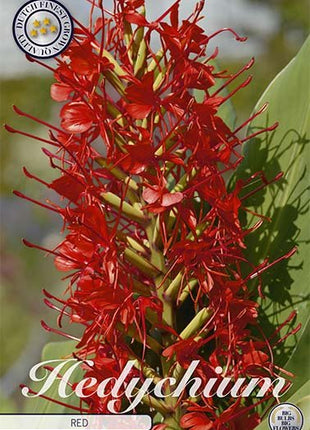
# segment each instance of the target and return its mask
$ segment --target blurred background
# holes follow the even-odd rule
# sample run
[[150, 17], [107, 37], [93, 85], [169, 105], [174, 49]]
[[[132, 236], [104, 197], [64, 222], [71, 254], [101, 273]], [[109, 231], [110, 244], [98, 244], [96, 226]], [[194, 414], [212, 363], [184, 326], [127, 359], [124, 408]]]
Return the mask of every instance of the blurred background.
[[[45, 247], [51, 247], [59, 241], [60, 220], [46, 211], [14, 196], [11, 191], [16, 189], [36, 199], [44, 201], [48, 196], [47, 190], [34, 181], [26, 180], [22, 172], [23, 166], [46, 181], [52, 180], [51, 171], [39, 143], [16, 134], [10, 134], [1, 128], [1, 266], [0, 302], [1, 318], [0, 373], [0, 412], [22, 412], [24, 406], [17, 386], [27, 380], [27, 375], [31, 366], [40, 361], [42, 346], [52, 338], [39, 326], [41, 318], [54, 325], [55, 314], [43, 305], [42, 298], [42, 288], [58, 293], [65, 288], [54, 268], [52, 259], [37, 251], [25, 248], [20, 241], [24, 237]], [[220, 49], [220, 68], [236, 71], [254, 55], [256, 63], [251, 72], [254, 76], [253, 83], [233, 97], [239, 123], [250, 114], [264, 89], [297, 52], [303, 43], [309, 30], [310, 9], [308, 0], [207, 0], [204, 20], [201, 24], [209, 34], [223, 27], [231, 27], [242, 35], [248, 36], [248, 43], [238, 43], [228, 34], [221, 35], [215, 40]], [[11, 24], [17, 9], [26, 1], [12, 0], [8, 2], [1, 0], [0, 25], [1, 31], [0, 48], [1, 124], [6, 123], [14, 127], [43, 137], [47, 131], [38, 124], [17, 116], [11, 109], [13, 104], [36, 117], [46, 121], [56, 122], [59, 106], [50, 100], [49, 92], [52, 76], [36, 64], [27, 62], [24, 55], [16, 46], [11, 33]], [[73, 15], [86, 24], [90, 5], [86, 0], [60, 0]], [[155, 19], [165, 7], [172, 5], [173, 0], [147, 1], [149, 19]], [[184, 17], [188, 15], [195, 4], [195, 0], [183, 0], [181, 10]], [[110, 9], [112, 0], [105, 0], [105, 6]]]

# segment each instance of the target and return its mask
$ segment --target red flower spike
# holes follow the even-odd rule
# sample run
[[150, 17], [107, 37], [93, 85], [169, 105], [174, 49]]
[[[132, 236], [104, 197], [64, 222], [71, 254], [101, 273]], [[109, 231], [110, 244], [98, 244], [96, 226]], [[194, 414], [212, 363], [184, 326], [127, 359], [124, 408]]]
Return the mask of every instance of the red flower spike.
[[[250, 77], [224, 98], [219, 96], [224, 88], [252, 66], [252, 59], [238, 73], [215, 72], [211, 60], [218, 56], [218, 48], [206, 59], [209, 41], [226, 30], [241, 42], [245, 40], [230, 29], [222, 29], [209, 36], [199, 25], [204, 2], [199, 2], [190, 18], [180, 21], [178, 0], [153, 22], [148, 22], [143, 10], [144, 0], [117, 0], [112, 14], [104, 9], [104, 2], [91, 2], [91, 14], [98, 9], [88, 27], [76, 21], [75, 39], [58, 60], [56, 69], [46, 66], [54, 75], [56, 81], [51, 88], [51, 97], [58, 102], [66, 102], [60, 112], [61, 128], [38, 119], [16, 108], [15, 112], [48, 128], [49, 136], [46, 140], [6, 126], [7, 130], [49, 145], [50, 149], [42, 148], [52, 167], [60, 176], [49, 184], [24, 169], [24, 174], [53, 190], [60, 196], [61, 203], [41, 203], [18, 192], [14, 194], [61, 215], [64, 237], [55, 249], [50, 250], [25, 240], [25, 245], [52, 254], [58, 271], [66, 273], [67, 289], [60, 299], [44, 291], [46, 305], [55, 311], [60, 329], [64, 319], [80, 326], [81, 339], [42, 323], [44, 329], [78, 341], [73, 356], [83, 361], [90, 357], [94, 362], [92, 369], [82, 364], [85, 377], [95, 377], [99, 383], [105, 379], [119, 376], [129, 359], [137, 358], [137, 366], [127, 378], [138, 377], [142, 381], [149, 373], [160, 379], [184, 373], [194, 359], [200, 361], [194, 375], [205, 381], [217, 376], [215, 369], [220, 366], [232, 380], [257, 376], [277, 377], [280, 370], [274, 361], [272, 348], [296, 332], [301, 326], [293, 327], [295, 313], [279, 326], [268, 341], [259, 325], [259, 307], [255, 297], [263, 294], [262, 273], [293, 254], [296, 248], [271, 263], [267, 259], [256, 268], [244, 257], [245, 237], [260, 227], [266, 215], [252, 213], [246, 206], [246, 198], [281, 178], [281, 173], [268, 182], [262, 171], [228, 188], [225, 178], [233, 173], [242, 160], [239, 149], [245, 141], [264, 131], [239, 139], [237, 134], [266, 109], [266, 105], [233, 131], [218, 115], [220, 106], [237, 91], [250, 83]], [[185, 389], [172, 407], [181, 427], [192, 430], [225, 430], [254, 429], [260, 421], [254, 407], [270, 398], [256, 403], [250, 398], [246, 401], [228, 396], [222, 399], [201, 397], [192, 402]], [[90, 413], [109, 414], [108, 404], [112, 397], [100, 398], [92, 386], [77, 410]], [[171, 428], [171, 411], [163, 409], [146, 396], [143, 401], [152, 405], [151, 414], [155, 416], [158, 408], [164, 420], [152, 430]], [[252, 228], [243, 228], [239, 215], [244, 210], [259, 218]], [[181, 331], [179, 326], [185, 301], [191, 322]], [[247, 282], [258, 277], [257, 295], [248, 290]], [[193, 95], [195, 87], [204, 93], [198, 102]], [[159, 41], [161, 50], [153, 53], [154, 40]], [[126, 401], [116, 401], [116, 408], [119, 412]], [[137, 405], [136, 412], [145, 413], [145, 406]], [[276, 124], [264, 130], [272, 131]]]

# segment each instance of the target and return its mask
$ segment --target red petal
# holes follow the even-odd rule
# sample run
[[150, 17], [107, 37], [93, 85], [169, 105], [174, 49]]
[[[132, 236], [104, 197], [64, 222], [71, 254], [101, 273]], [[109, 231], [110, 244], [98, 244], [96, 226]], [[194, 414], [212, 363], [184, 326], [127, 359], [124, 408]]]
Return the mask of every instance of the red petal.
[[85, 57], [79, 56], [80, 57], [77, 56], [71, 59], [71, 67], [74, 72], [79, 74], [86, 75], [93, 73], [94, 69], [94, 67], [92, 63]]
[[208, 417], [205, 414], [197, 412], [191, 412], [193, 413], [188, 413], [182, 417], [180, 423], [183, 428], [189, 428], [194, 427], [196, 430], [197, 426], [205, 426], [201, 428], [203, 428], [207, 430], [212, 427], [208, 427], [212, 424]]
[[125, 16], [126, 21], [130, 23], [135, 24], [139, 26], [147, 26], [148, 24], [148, 23], [144, 17], [140, 14], [136, 12], [130, 12], [132, 13], [127, 13]]
[[141, 81], [136, 81], [132, 84], [126, 89], [126, 96], [129, 102], [127, 105], [127, 109], [131, 116], [137, 119], [142, 119], [146, 118], [156, 104], [156, 100], [155, 95], [153, 90], [154, 76], [154, 72], [149, 72], [145, 75], [144, 75]]
[[65, 105], [62, 109], [60, 114], [62, 118], [62, 122], [61, 124], [64, 129], [69, 132], [74, 134], [78, 133], [82, 133], [88, 130], [93, 124], [93, 113], [89, 107], [85, 103], [81, 102], [72, 102]]
[[171, 22], [172, 27], [178, 28], [179, 24], [179, 3], [175, 3], [172, 8], [170, 16]]
[[183, 165], [185, 164], [183, 160], [179, 157], [174, 154], [167, 154], [166, 156], [165, 154], [163, 158], [166, 160], [168, 160], [174, 163], [175, 164], [179, 165]]
[[183, 193], [179, 192], [175, 192], [177, 193], [167, 193], [163, 195], [162, 200], [162, 206], [166, 207], [171, 206], [180, 202], [183, 198]]
[[242, 360], [245, 366], [256, 365], [260, 365], [262, 366], [268, 363], [269, 358], [268, 355], [261, 351], [257, 351], [255, 350], [245, 354], [242, 358]]
[[72, 91], [72, 88], [69, 86], [65, 84], [57, 83], [55, 83], [51, 85], [51, 87], [50, 94], [53, 100], [60, 102], [67, 101]]
[[94, 29], [94, 33], [96, 33], [102, 29], [103, 27], [103, 23], [104, 25], [102, 17], [99, 17], [96, 21]]
[[79, 268], [79, 265], [76, 263], [72, 262], [72, 261], [67, 259], [64, 257], [57, 256], [54, 261], [55, 267], [60, 271], [64, 272], [73, 270]]
[[160, 197], [161, 195], [159, 191], [151, 189], [152, 188], [146, 188], [143, 192], [143, 197], [144, 199], [147, 203], [152, 204], [156, 202]]
[[128, 104], [127, 106], [127, 110], [128, 112], [133, 118], [138, 119], [143, 119], [147, 117], [151, 111], [153, 106], [136, 104], [132, 103], [134, 104]]
[[70, 176], [66, 175], [59, 178], [53, 181], [50, 186], [55, 191], [62, 196], [73, 202], [77, 202], [78, 199], [80, 195], [84, 190], [84, 189], [83, 185]]

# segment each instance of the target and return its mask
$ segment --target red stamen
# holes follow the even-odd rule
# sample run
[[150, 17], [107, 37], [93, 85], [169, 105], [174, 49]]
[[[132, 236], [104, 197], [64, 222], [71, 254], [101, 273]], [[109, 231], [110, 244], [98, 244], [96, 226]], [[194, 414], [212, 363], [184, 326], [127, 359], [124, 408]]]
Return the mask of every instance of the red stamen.
[[21, 198], [29, 201], [36, 204], [49, 210], [58, 213], [56, 214], [61, 214], [61, 209], [56, 209], [50, 206], [44, 204], [31, 198], [16, 190], [14, 190], [13, 193], [17, 196]]
[[276, 123], [269, 127], [267, 127], [261, 130], [246, 137], [245, 139], [241, 140], [242, 143], [246, 142], [248, 140], [252, 139], [257, 136], [261, 134], [266, 132], [275, 130], [279, 125], [279, 124], [277, 121]]
[[259, 275], [272, 267], [278, 263], [283, 260], [288, 259], [297, 252], [297, 247], [294, 247], [293, 249], [286, 254], [273, 261], [272, 263], [266, 264], [269, 261], [265, 261], [263, 264], [264, 266], [249, 276], [248, 275], [248, 279], [253, 279]]
[[[89, 413], [89, 410], [73, 406], [74, 405], [64, 403], [60, 401], [44, 395], [40, 395], [41, 398], [48, 400], [52, 402], [70, 409], [75, 410], [81, 413], [82, 412]], [[21, 390], [23, 388], [27, 388], [31, 394], [37, 395], [38, 393], [23, 384], [20, 385]]]
[[64, 133], [63, 131], [56, 127], [48, 123], [33, 116], [29, 114], [24, 112], [18, 108], [14, 105], [13, 104], [13, 109], [18, 115], [27, 117], [28, 118], [38, 123], [56, 131], [60, 133]]
[[239, 76], [247, 70], [248, 70], [254, 65], [255, 61], [255, 59], [253, 58], [244, 66], [235, 74], [229, 79], [213, 94], [212, 93], [212, 97], [214, 97], [216, 96], [232, 82]]
[[54, 333], [62, 336], [67, 338], [71, 340], [75, 340], [75, 341], [79, 342], [82, 340], [74, 336], [67, 333], [61, 331], [57, 329], [49, 327], [42, 319], [41, 324], [42, 326], [46, 331]]
[[5, 123], [4, 127], [7, 131], [11, 133], [16, 133], [25, 136], [41, 142], [49, 144], [49, 145], [58, 146], [58, 145], [53, 142], [52, 141], [41, 138], [38, 136], [27, 133], [14, 128], [6, 124]]
[[247, 37], [242, 37], [236, 33], [233, 29], [229, 28], [223, 28], [212, 34], [208, 37], [209, 40], [220, 34], [224, 32], [229, 32], [234, 35], [235, 39], [240, 42], [245, 42], [247, 39]]

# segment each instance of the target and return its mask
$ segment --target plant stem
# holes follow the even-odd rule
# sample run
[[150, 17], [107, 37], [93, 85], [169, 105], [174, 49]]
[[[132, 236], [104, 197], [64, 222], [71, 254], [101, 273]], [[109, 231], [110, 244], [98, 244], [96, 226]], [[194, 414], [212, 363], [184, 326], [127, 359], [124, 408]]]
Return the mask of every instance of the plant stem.
[[[163, 252], [159, 248], [157, 245], [159, 232], [158, 229], [158, 224], [154, 217], [146, 230], [150, 246], [151, 254], [151, 263], [160, 269], [161, 273], [155, 277], [155, 283], [159, 297], [163, 304], [163, 317], [167, 323], [172, 329], [176, 328], [175, 312], [172, 301], [164, 294], [169, 282], [169, 278], [164, 281], [164, 277], [167, 270], [165, 263]], [[164, 415], [164, 422], [167, 426], [166, 430], [176, 430], [180, 429], [179, 424], [181, 413], [181, 408], [176, 407], [177, 399], [171, 397], [167, 397], [166, 402], [169, 410], [173, 410], [173, 413], [166, 412]], [[161, 357], [162, 370], [164, 378], [168, 376], [174, 361]], [[167, 334], [163, 334], [161, 342], [164, 348], [172, 344], [175, 340], [173, 336], [169, 333]], [[167, 394], [169, 394], [170, 387], [167, 390]]]
[[199, 331], [205, 324], [209, 319], [212, 314], [212, 311], [207, 308], [203, 308], [193, 319], [188, 325], [182, 332], [179, 336], [183, 339], [187, 339], [193, 336], [198, 334]]
[[106, 192], [101, 194], [103, 201], [111, 206], [116, 209], [119, 210], [130, 219], [140, 223], [145, 223], [147, 220], [141, 210], [131, 205], [116, 195], [110, 192]]
[[143, 273], [146, 275], [151, 276], [157, 276], [160, 272], [159, 268], [151, 263], [147, 260], [138, 254], [133, 250], [129, 248], [126, 248], [124, 254], [126, 259]]

